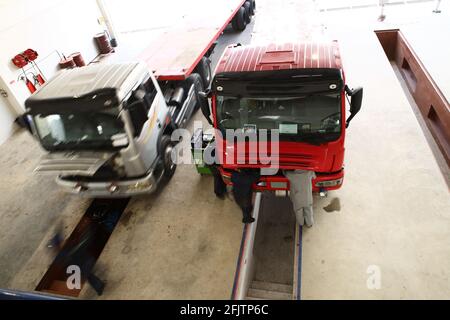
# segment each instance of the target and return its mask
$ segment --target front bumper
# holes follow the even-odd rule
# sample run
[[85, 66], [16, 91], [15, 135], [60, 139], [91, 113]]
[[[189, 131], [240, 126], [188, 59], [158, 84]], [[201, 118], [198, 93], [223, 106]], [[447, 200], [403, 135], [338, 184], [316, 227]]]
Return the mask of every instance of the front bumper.
[[56, 178], [56, 183], [67, 192], [87, 197], [110, 197], [114, 198], [127, 197], [138, 195], [153, 193], [156, 190], [159, 179], [156, 179], [153, 172], [151, 172], [146, 176], [141, 178], [128, 180], [116, 181], [92, 182], [80, 182], [65, 180], [64, 177], [60, 176]]
[[[341, 171], [333, 173], [316, 173], [316, 178], [312, 180], [313, 192], [327, 191], [336, 190], [342, 186], [344, 178], [344, 168]], [[290, 187], [289, 180], [284, 176], [278, 175], [273, 176], [261, 176], [259, 181], [253, 185], [253, 190], [258, 191], [276, 191], [280, 190], [289, 191]], [[232, 171], [219, 168], [224, 182], [228, 185], [232, 185], [231, 178]]]

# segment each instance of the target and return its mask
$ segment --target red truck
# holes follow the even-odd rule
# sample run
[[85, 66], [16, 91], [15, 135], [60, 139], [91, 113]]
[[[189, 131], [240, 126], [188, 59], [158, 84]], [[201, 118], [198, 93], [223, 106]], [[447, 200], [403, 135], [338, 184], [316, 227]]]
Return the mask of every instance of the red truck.
[[[217, 67], [210, 94], [212, 101], [212, 121], [214, 128], [223, 134], [216, 134], [216, 149], [223, 161], [218, 168], [224, 182], [230, 186], [232, 171], [245, 169], [259, 171], [270, 166], [265, 158], [254, 151], [261, 146], [261, 140], [258, 147], [250, 145], [255, 142], [228, 140], [225, 135], [227, 129], [259, 132], [261, 129], [278, 130], [279, 142], [271, 141], [270, 134], [265, 147], [272, 158], [278, 156], [278, 169], [272, 174], [265, 174], [262, 170], [257, 182], [253, 184], [253, 190], [290, 190], [289, 181], [283, 174], [283, 170], [307, 170], [315, 172], [316, 177], [313, 181], [313, 191], [324, 193], [341, 187], [344, 179], [344, 169], [345, 133], [350, 121], [361, 109], [363, 88], [349, 89], [345, 82], [345, 77], [337, 41], [332, 41], [327, 43], [293, 43], [250, 46], [233, 45], [228, 47], [223, 54]], [[346, 101], [350, 96], [350, 115], [346, 119]]]

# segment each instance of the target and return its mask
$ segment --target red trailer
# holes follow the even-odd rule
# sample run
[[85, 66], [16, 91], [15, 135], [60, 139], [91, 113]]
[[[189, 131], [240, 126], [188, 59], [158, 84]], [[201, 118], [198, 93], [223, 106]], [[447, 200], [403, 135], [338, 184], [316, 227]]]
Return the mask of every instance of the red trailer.
[[[157, 3], [139, 0], [131, 0], [131, 4], [112, 1], [106, 2], [110, 14], [118, 30], [118, 46], [115, 53], [107, 58], [114, 62], [125, 62], [138, 59], [146, 63], [157, 79], [162, 81], [185, 80], [197, 68], [203, 57], [208, 56], [214, 47], [215, 42], [230, 23], [235, 31], [239, 32], [244, 30], [254, 14], [256, 4], [255, 0], [214, 0], [213, 4], [208, 0], [196, 0], [192, 1], [178, 0], [173, 0]], [[136, 6], [140, 7], [142, 12], [136, 12]], [[149, 18], [148, 11], [152, 12]]]
[[233, 27], [236, 31], [243, 31], [253, 12], [253, 10], [246, 9], [251, 2], [254, 6], [254, 1], [236, 0], [225, 0], [214, 1], [214, 8], [205, 14], [201, 8], [206, 8], [211, 6], [211, 2], [202, 0], [189, 2], [189, 10], [192, 14], [187, 13], [183, 18], [183, 23], [173, 26], [152, 43], [138, 56], [141, 60], [145, 61], [154, 73], [158, 80], [182, 80], [187, 78], [194, 70], [202, 58], [208, 53], [215, 42], [222, 33], [228, 24], [232, 23]]

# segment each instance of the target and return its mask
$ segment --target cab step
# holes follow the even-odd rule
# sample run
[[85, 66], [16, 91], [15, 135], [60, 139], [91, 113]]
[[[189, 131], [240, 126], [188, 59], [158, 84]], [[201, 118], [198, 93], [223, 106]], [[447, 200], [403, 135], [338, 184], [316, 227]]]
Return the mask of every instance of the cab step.
[[293, 286], [284, 284], [268, 282], [258, 281], [252, 281], [252, 282], [248, 291], [247, 300], [257, 300], [261, 299], [268, 300], [293, 300]]

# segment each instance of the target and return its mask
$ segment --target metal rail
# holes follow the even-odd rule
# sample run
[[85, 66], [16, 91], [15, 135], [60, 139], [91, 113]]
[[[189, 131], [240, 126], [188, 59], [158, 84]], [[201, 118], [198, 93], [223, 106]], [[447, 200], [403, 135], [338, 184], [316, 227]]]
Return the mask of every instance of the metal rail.
[[[302, 228], [295, 221], [292, 205], [288, 197], [276, 197], [268, 192], [256, 194], [254, 205], [253, 215], [255, 222], [244, 226], [231, 297], [232, 300], [258, 299], [290, 299], [299, 300], [301, 295], [301, 284]], [[280, 253], [275, 252], [280, 248]]]

